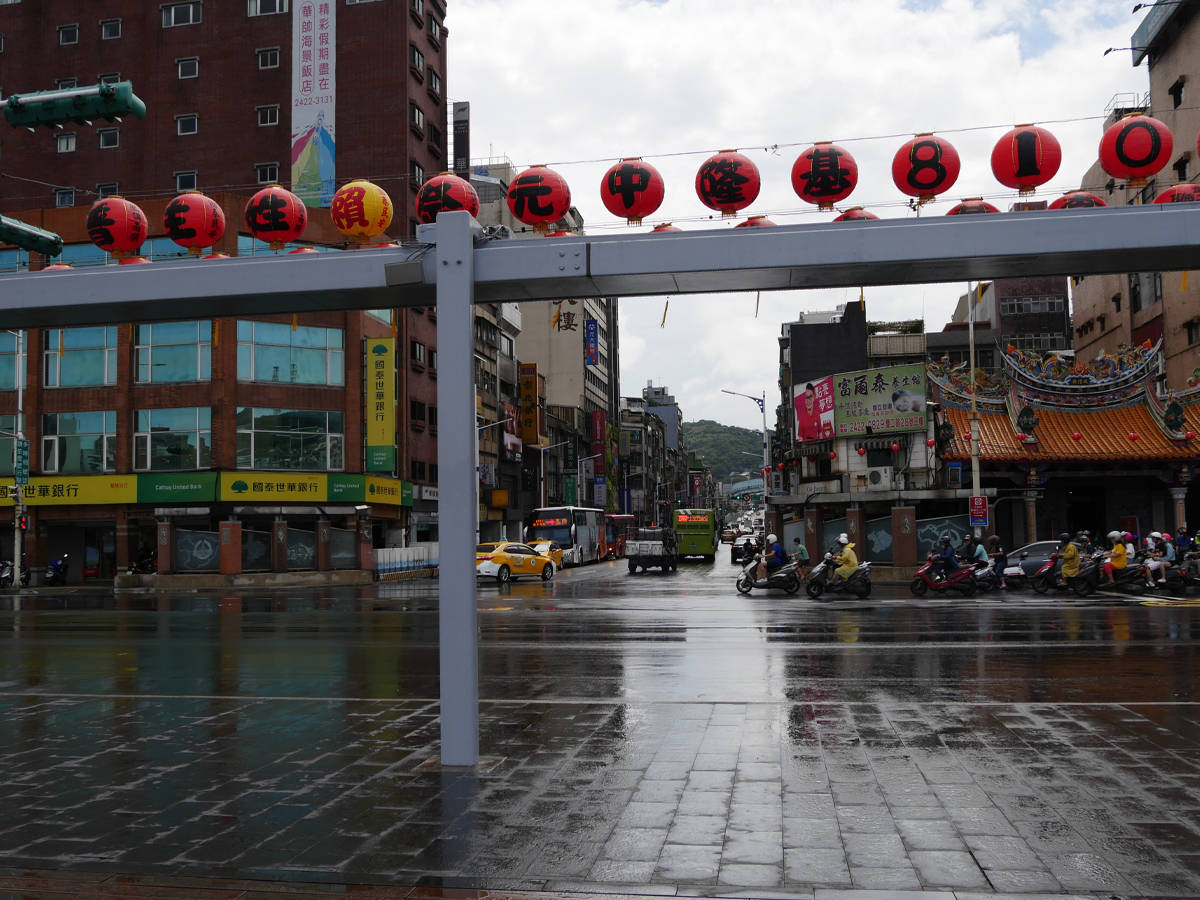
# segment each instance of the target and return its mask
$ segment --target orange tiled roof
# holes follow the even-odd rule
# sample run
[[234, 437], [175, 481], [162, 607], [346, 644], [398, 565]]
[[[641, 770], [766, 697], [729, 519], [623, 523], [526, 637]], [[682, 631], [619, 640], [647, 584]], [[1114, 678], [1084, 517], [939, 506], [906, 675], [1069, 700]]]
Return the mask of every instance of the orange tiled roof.
[[[1034, 410], [1039, 423], [1035, 431], [1037, 445], [1025, 445], [1016, 439], [1016, 430], [1006, 414], [980, 414], [980, 459], [986, 461], [1120, 461], [1157, 460], [1188, 461], [1200, 458], [1200, 436], [1190, 442], [1171, 440], [1160, 428], [1143, 404], [1080, 411], [1040, 408]], [[970, 414], [968, 409], [948, 408], [945, 413], [955, 429], [955, 438], [945, 453], [945, 459], [970, 460]], [[1185, 408], [1189, 429], [1200, 434], [1200, 405], [1190, 405]], [[1078, 442], [1071, 437], [1076, 431], [1083, 436]], [[1129, 433], [1137, 433], [1138, 440], [1130, 441]]]

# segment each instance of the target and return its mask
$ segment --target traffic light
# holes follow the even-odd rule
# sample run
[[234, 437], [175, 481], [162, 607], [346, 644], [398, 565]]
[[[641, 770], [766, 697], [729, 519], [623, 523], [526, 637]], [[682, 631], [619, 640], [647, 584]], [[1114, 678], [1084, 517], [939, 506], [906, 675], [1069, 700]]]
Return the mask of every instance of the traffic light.
[[18, 520], [18, 526], [21, 531], [28, 531], [28, 514], [20, 514]]
[[110, 122], [119, 121], [122, 117], [131, 115], [143, 119], [146, 114], [145, 104], [133, 92], [131, 81], [123, 81], [85, 87], [12, 95], [5, 101], [4, 112], [6, 120], [15, 128], [23, 126], [33, 130], [36, 126], [59, 127], [69, 122], [79, 125], [90, 125], [95, 119], [104, 119]]
[[63, 252], [63, 240], [56, 234], [16, 220], [0, 216], [0, 243], [15, 245], [28, 251], [33, 251], [48, 257], [57, 257]]

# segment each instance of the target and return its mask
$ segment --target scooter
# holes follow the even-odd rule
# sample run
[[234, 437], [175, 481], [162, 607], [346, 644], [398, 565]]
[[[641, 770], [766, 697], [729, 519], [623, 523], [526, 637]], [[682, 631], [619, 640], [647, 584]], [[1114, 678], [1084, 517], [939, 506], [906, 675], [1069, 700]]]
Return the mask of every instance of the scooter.
[[1034, 576], [1032, 583], [1033, 590], [1039, 594], [1045, 594], [1052, 588], [1060, 591], [1071, 590], [1073, 580], [1064, 580], [1061, 575], [1061, 562], [1059, 552], [1054, 552], [1047, 560]]
[[780, 589], [793, 596], [799, 589], [801, 585], [801, 581], [797, 573], [797, 563], [789, 563], [770, 573], [765, 581], [761, 581], [756, 578], [756, 570], [762, 558], [761, 554], [754, 554], [739, 575], [736, 582], [736, 589], [743, 594], [750, 594], [755, 589], [765, 590], [774, 589]]
[[827, 553], [820, 563], [811, 570], [805, 592], [812, 598], [819, 599], [825, 591], [832, 594], [853, 593], [860, 599], [865, 599], [870, 595], [872, 588], [870, 577], [871, 562], [860, 563], [858, 569], [847, 579], [840, 581], [834, 585], [830, 585], [830, 580], [837, 567], [833, 553]]
[[[13, 584], [14, 573], [12, 563], [6, 559], [0, 562], [0, 587], [11, 587]], [[22, 585], [28, 585], [30, 580], [30, 574], [28, 566], [23, 566], [22, 569], [21, 581]]]
[[1000, 576], [995, 570], [994, 560], [990, 560], [980, 568], [977, 566], [976, 575], [976, 581], [978, 589], [982, 592], [986, 593], [1000, 588]]
[[128, 574], [158, 574], [157, 558], [153, 550], [145, 550], [140, 553], [135, 561], [131, 561], [128, 568]]
[[46, 581], [47, 585], [65, 585], [67, 580], [69, 565], [67, 561], [68, 554], [64, 553], [60, 559], [52, 559], [47, 567], [46, 574]]
[[972, 596], [978, 587], [975, 576], [975, 566], [970, 564], [962, 565], [954, 571], [943, 577], [936, 574], [934, 568], [935, 561], [940, 558], [940, 554], [931, 552], [925, 564], [917, 570], [910, 585], [910, 591], [917, 596], [922, 596], [930, 589], [942, 594], [952, 589], [960, 591], [964, 596]]
[[1115, 574], [1114, 583], [1110, 585], [1103, 583], [1101, 568], [1105, 561], [1105, 551], [1098, 551], [1082, 565], [1079, 573], [1072, 581], [1072, 586], [1078, 597], [1087, 597], [1097, 589], [1114, 590], [1123, 590], [1138, 596], [1147, 590], [1147, 569], [1140, 560], [1130, 560], [1125, 568]]

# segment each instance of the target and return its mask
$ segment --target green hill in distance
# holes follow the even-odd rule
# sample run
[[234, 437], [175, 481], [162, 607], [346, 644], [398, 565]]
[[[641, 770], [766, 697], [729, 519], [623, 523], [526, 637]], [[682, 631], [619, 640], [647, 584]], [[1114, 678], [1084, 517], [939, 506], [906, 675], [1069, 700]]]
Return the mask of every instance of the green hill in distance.
[[762, 437], [760, 432], [738, 427], [723, 425], [710, 419], [683, 423], [683, 435], [688, 449], [702, 454], [713, 472], [714, 477], [720, 481], [730, 481], [730, 473], [750, 471], [752, 476], [761, 470], [762, 448]]

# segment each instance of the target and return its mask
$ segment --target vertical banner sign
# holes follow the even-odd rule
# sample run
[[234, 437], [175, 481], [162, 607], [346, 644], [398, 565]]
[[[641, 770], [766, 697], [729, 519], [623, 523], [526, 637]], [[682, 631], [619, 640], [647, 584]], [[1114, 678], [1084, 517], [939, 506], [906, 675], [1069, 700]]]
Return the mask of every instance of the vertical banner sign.
[[566, 476], [564, 479], [564, 505], [569, 506], [576, 506], [576, 480], [575, 476]]
[[453, 121], [453, 145], [454, 159], [453, 168], [454, 174], [466, 180], [470, 179], [470, 106], [469, 102], [458, 101], [453, 103], [452, 111]]
[[601, 442], [605, 441], [606, 435], [606, 413], [603, 409], [592, 412], [592, 441], [597, 442]]
[[29, 482], [29, 459], [30, 441], [23, 439], [16, 440], [15, 477], [15, 484], [20, 485], [27, 485]]
[[521, 364], [519, 370], [521, 407], [520, 418], [520, 438], [526, 444], [538, 445], [539, 441], [538, 426], [538, 401], [537, 380], [538, 370], [536, 364]]
[[367, 472], [393, 472], [396, 465], [396, 431], [395, 426], [396, 380], [395, 338], [376, 338], [367, 340], [368, 350], [367, 356], [368, 376], [366, 380], [367, 438]]
[[692, 497], [700, 497], [702, 492], [702, 476], [697, 475], [692, 477]]
[[309, 207], [329, 207], [335, 190], [336, 36], [336, 0], [294, 0], [291, 147], [291, 190]]
[[606, 507], [607, 503], [607, 481], [606, 476], [597, 475], [595, 479], [594, 484], [594, 498], [595, 506], [602, 509]]
[[598, 333], [598, 322], [594, 319], [586, 319], [584, 324], [585, 328], [584, 335], [585, 339], [584, 356], [584, 362], [586, 366], [599, 366]]
[[566, 470], [575, 470], [578, 466], [578, 451], [577, 438], [571, 435], [563, 446], [563, 468]]

